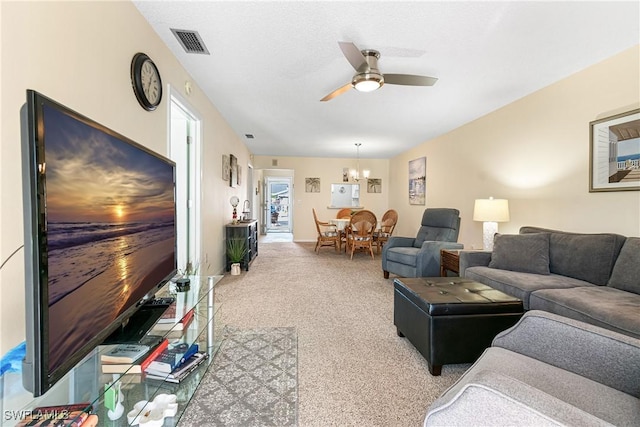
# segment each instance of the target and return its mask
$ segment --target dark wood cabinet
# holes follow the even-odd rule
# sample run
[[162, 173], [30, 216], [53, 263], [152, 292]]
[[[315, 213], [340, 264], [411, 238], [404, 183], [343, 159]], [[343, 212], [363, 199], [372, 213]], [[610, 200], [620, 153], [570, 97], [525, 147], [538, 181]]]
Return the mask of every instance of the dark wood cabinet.
[[[227, 240], [232, 239], [240, 239], [244, 241], [247, 249], [245, 256], [241, 264], [241, 267], [249, 271], [249, 266], [258, 254], [258, 231], [257, 227], [258, 223], [256, 219], [249, 222], [241, 222], [237, 224], [226, 224], [226, 230], [225, 237]], [[226, 257], [226, 271], [231, 271], [231, 262], [228, 254]]]

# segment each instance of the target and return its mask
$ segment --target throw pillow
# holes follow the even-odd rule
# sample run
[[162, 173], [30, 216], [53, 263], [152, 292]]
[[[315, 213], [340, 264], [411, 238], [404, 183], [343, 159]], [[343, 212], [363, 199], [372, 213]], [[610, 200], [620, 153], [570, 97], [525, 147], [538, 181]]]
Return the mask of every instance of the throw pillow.
[[608, 286], [638, 294], [640, 294], [640, 238], [634, 237], [630, 237], [626, 239], [614, 266], [613, 271], [609, 280]]
[[496, 234], [494, 237], [494, 247], [489, 266], [490, 268], [545, 275], [549, 275], [549, 233], [537, 233], [535, 234], [513, 235], [506, 235]]

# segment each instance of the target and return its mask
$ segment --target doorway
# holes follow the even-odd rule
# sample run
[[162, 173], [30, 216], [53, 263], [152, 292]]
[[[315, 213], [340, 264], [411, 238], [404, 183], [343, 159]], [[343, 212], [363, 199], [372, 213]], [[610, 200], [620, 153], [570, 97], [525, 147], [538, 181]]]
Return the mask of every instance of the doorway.
[[177, 256], [178, 268], [181, 273], [198, 273], [201, 247], [200, 236], [200, 186], [201, 162], [200, 121], [178, 94], [170, 88], [171, 98], [169, 156], [176, 164], [176, 218], [177, 240]]
[[291, 205], [292, 195], [292, 179], [289, 177], [276, 177], [268, 176], [265, 181], [265, 202], [267, 217], [265, 222], [267, 233], [291, 233], [292, 229], [291, 219], [292, 219]]

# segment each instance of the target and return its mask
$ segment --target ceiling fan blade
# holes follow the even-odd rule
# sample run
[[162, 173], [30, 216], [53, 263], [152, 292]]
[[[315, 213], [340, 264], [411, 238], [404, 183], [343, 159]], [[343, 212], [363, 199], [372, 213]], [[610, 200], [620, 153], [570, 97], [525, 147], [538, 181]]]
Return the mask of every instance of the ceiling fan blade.
[[432, 86], [436, 83], [438, 79], [433, 77], [415, 75], [401, 74], [388, 74], [384, 73], [384, 83], [387, 84], [405, 85], [416, 86]]
[[351, 83], [351, 81], [343, 86], [335, 90], [320, 100], [323, 101], [328, 101], [344, 93], [353, 87]]
[[356, 47], [354, 43], [350, 42], [338, 42], [341, 49], [344, 55], [349, 62], [356, 71], [361, 72], [365, 70], [368, 66], [365, 58], [361, 51]]

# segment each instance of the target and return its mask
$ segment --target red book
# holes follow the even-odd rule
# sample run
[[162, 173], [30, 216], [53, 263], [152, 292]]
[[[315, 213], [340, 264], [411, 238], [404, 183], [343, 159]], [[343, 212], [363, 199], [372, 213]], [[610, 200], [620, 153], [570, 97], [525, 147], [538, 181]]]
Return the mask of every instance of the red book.
[[145, 371], [145, 370], [153, 360], [154, 360], [168, 348], [169, 343], [168, 339], [164, 339], [149, 355], [140, 365], [141, 373]]

